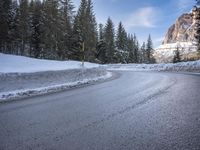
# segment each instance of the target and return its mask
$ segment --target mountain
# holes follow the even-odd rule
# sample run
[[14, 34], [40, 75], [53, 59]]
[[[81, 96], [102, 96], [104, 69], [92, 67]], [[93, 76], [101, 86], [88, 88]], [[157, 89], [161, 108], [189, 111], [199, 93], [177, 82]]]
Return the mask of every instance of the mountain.
[[165, 62], [172, 62], [174, 56], [177, 49], [178, 48], [180, 52], [181, 59], [184, 60], [193, 60], [197, 59], [197, 56], [195, 39], [194, 34], [195, 36], [195, 20], [196, 10], [194, 9], [189, 13], [185, 13], [180, 16], [176, 21], [168, 30], [162, 43], [163, 44], [156, 49], [155, 48], [154, 56], [156, 60], [158, 63]]

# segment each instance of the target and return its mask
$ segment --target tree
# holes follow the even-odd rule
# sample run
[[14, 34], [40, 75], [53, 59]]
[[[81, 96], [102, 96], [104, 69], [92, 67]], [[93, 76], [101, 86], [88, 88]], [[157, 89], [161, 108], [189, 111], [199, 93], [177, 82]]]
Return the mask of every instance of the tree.
[[140, 49], [140, 53], [138, 54], [140, 54], [139, 61], [141, 63], [145, 63], [147, 58], [146, 57], [146, 45], [144, 41]]
[[133, 35], [128, 35], [127, 40], [127, 47], [129, 54], [128, 63], [134, 63], [134, 44]]
[[111, 19], [112, 18], [108, 18], [105, 28], [104, 34], [104, 38], [106, 45], [106, 52], [105, 57], [106, 63], [113, 63], [114, 61], [115, 46], [115, 42], [114, 38], [115, 34], [114, 29], [114, 25]]
[[42, 48], [41, 50], [41, 35], [42, 29], [41, 31], [42, 24], [41, 20], [42, 18], [41, 13], [42, 15], [42, 4], [40, 0], [36, 0], [33, 5], [32, 15], [31, 20], [30, 29], [31, 27], [31, 37], [30, 37], [33, 56], [33, 57], [38, 58], [42, 57], [40, 56]]
[[21, 47], [20, 48], [20, 54], [23, 55], [27, 55], [27, 53], [25, 53], [26, 47], [27, 46], [29, 41], [28, 42], [29, 35], [28, 30], [29, 32], [29, 26], [28, 21], [29, 23], [28, 16], [29, 16], [28, 11], [29, 11], [28, 8], [28, 0], [20, 0], [19, 11], [17, 18], [17, 30], [16, 28], [18, 35], [18, 39], [20, 43]]
[[146, 50], [146, 60], [147, 58], [146, 62], [149, 63], [155, 63], [155, 59], [153, 57], [153, 44], [151, 39], [151, 35], [150, 34], [147, 41]]
[[80, 8], [79, 6], [78, 12], [75, 18], [74, 31], [77, 30], [79, 30], [83, 40], [85, 49], [85, 57], [86, 61], [94, 61], [95, 59], [96, 50], [96, 46], [98, 38], [97, 25], [95, 16], [93, 10], [93, 4], [91, 0], [82, 0], [81, 3]]
[[106, 61], [105, 57], [106, 59], [106, 44], [104, 40], [104, 29], [103, 24], [99, 24], [99, 31], [98, 38], [97, 49], [97, 53], [96, 58], [101, 62], [99, 63], [103, 63], [103, 65]]
[[9, 14], [11, 11], [12, 0], [1, 0], [0, 3], [0, 19], [1, 17], [0, 22], [0, 51], [5, 52], [7, 51], [7, 46], [8, 40], [7, 42], [9, 31]]
[[138, 63], [138, 59], [139, 47], [139, 43], [135, 34], [134, 35], [133, 39], [134, 49], [134, 63]]
[[58, 59], [59, 47], [59, 43], [61, 31], [60, 28], [59, 20], [60, 18], [58, 8], [59, 4], [58, 0], [47, 0], [49, 1], [44, 1], [43, 5], [42, 16], [42, 26], [41, 28], [42, 32], [41, 39], [42, 39], [41, 43], [42, 53], [42, 57], [49, 59]]
[[179, 48], [177, 45], [177, 49], [176, 49], [174, 54], [173, 63], [176, 63], [181, 61]]
[[126, 45], [127, 47], [127, 34], [122, 24], [122, 22], [120, 22], [118, 26], [118, 28], [116, 38], [116, 46], [119, 50], [126, 51], [127, 49]]
[[60, 0], [60, 4], [59, 13], [60, 18], [59, 22], [60, 28], [60, 35], [59, 46], [59, 50], [58, 54], [60, 59], [62, 59], [69, 58], [70, 56], [72, 45], [72, 35], [73, 29], [74, 11], [74, 5], [73, 5], [71, 0]]

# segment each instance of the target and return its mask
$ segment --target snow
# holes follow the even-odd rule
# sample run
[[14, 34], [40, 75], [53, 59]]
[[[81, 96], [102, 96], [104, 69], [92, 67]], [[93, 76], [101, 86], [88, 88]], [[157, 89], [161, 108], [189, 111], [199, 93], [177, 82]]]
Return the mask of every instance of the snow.
[[196, 43], [194, 42], [178, 42], [176, 43], [172, 43], [160, 45], [159, 47], [155, 49], [154, 54], [153, 54], [156, 59], [156, 60], [158, 63], [165, 62], [171, 62], [174, 56], [174, 51], [176, 51], [178, 46], [180, 53], [180, 54], [186, 57], [188, 55], [196, 55], [197, 50], [196, 45]]
[[111, 77], [113, 75], [98, 64], [90, 63], [86, 62], [83, 68], [82, 66], [82, 62], [76, 61], [62, 61], [44, 60], [25, 57], [21, 56], [9, 55], [0, 53], [0, 102], [19, 98], [37, 95], [43, 94], [51, 92], [54, 92], [66, 89], [101, 80], [104, 80]]
[[152, 64], [114, 64], [106, 65], [107, 69], [110, 70], [115, 71], [113, 70], [128, 71], [172, 71], [179, 72], [177, 71], [186, 72], [195, 72], [200, 73], [200, 60], [197, 61], [183, 62], [172, 64], [174, 63], [170, 63]]
[[[106, 74], [100, 76], [92, 77], [94, 78], [89, 77], [82, 79], [77, 80], [73, 82], [67, 82], [62, 84], [58, 84], [41, 87], [38, 88], [37, 85], [35, 88], [29, 89], [30, 88], [25, 89], [9, 91], [5, 92], [0, 92], [0, 102], [11, 100], [18, 98], [20, 98], [32, 96], [40, 95], [44, 94], [49, 93], [60, 91], [74, 87], [80, 86], [86, 84], [87, 84], [98, 81], [103, 80], [105, 80], [112, 77], [112, 73], [110, 72], [106, 72]], [[12, 86], [17, 86], [17, 84], [16, 84]]]
[[[46, 60], [30, 58], [22, 56], [18, 56], [5, 54], [0, 53], [0, 73], [29, 73], [45, 71], [53, 71], [64, 70], [75, 69], [79, 69], [83, 66], [81, 66], [82, 62], [76, 61], [62, 61]], [[92, 68], [99, 67], [99, 65], [98, 64], [90, 63], [86, 62], [84, 65], [85, 68]]]

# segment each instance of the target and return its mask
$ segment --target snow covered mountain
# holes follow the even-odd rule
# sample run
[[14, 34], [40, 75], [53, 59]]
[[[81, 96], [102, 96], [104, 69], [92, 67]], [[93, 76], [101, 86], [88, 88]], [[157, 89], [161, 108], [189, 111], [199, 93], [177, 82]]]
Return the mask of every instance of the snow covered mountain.
[[195, 43], [195, 19], [196, 11], [194, 8], [190, 13], [186, 13], [181, 15], [176, 21], [168, 30], [166, 34], [163, 42], [162, 45], [155, 49], [154, 56], [155, 57], [157, 62], [159, 63], [164, 62], [172, 62], [174, 55], [174, 54], [178, 47], [180, 54], [182, 60], [190, 60], [197, 59], [197, 55]]

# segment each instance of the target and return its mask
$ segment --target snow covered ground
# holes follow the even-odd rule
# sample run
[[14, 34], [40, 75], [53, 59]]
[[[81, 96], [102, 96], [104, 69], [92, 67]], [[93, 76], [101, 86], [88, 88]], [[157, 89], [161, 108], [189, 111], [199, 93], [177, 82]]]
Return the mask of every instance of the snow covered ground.
[[109, 70], [115, 70], [130, 71], [128, 70], [135, 71], [168, 71], [179, 72], [177, 71], [186, 72], [196, 72], [200, 73], [200, 60], [198, 61], [182, 62], [174, 64], [173, 63], [169, 63], [153, 64], [114, 64], [106, 65], [108, 71]]
[[[79, 69], [83, 66], [81, 66], [82, 63], [78, 61], [59, 61], [36, 59], [22, 56], [10, 55], [0, 53], [0, 73], [29, 73], [45, 71], [53, 71], [64, 70], [75, 69]], [[100, 66], [97, 64], [91, 63], [87, 63], [87, 61], [84, 65], [85, 68], [95, 68]]]
[[104, 80], [111, 77], [112, 75], [111, 73], [106, 71], [106, 69], [97, 64], [89, 63], [85, 63], [84, 67], [82, 67], [81, 62], [75, 61], [60, 61], [44, 60], [36, 59], [20, 56], [8, 55], [0, 53], [0, 101], [9, 100], [24, 97], [31, 96], [43, 94], [51, 92], [54, 92], [82, 85], [83, 84], [87, 84], [95, 81]]

